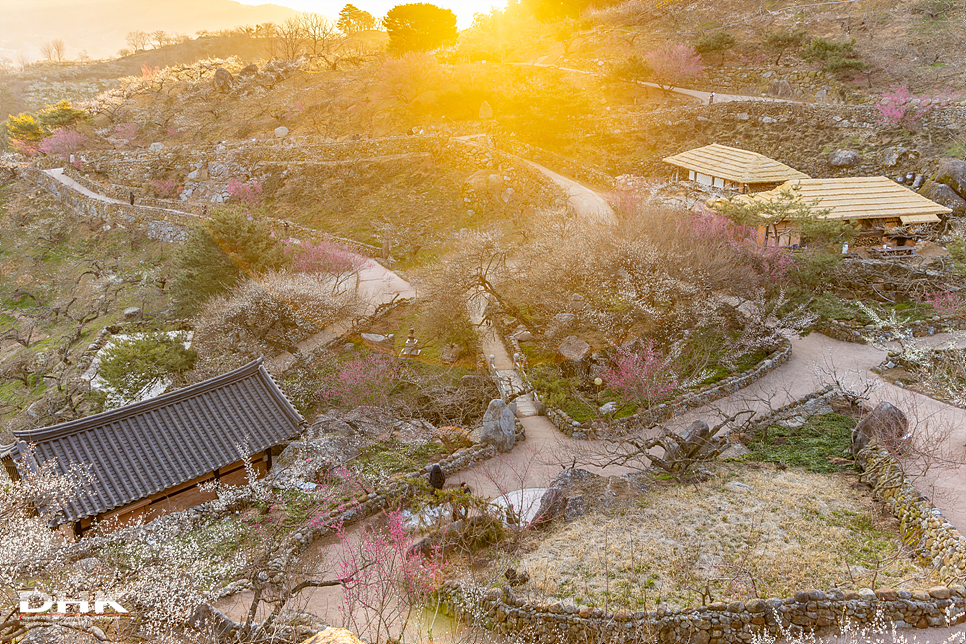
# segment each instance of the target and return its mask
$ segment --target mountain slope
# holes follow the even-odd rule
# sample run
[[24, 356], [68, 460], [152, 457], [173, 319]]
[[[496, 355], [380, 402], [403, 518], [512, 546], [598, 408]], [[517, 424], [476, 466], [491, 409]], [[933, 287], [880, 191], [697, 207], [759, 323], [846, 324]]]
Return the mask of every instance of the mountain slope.
[[253, 25], [265, 22], [280, 22], [298, 13], [292, 9], [270, 4], [251, 6], [228, 0], [86, 0], [82, 3], [75, 0], [0, 0], [0, 54], [12, 59], [20, 52], [26, 52], [33, 59], [39, 58], [39, 46], [56, 38], [64, 39], [68, 58], [75, 58], [83, 50], [93, 57], [112, 55], [126, 45], [125, 36], [132, 31], [162, 31], [192, 35], [201, 30], [218, 30], [247, 24]]

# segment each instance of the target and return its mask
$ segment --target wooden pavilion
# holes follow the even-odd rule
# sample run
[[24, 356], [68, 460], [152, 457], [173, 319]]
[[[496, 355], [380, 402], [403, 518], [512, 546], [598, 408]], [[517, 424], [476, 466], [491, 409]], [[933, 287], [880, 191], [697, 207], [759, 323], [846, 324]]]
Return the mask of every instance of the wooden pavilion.
[[807, 175], [775, 160], [755, 152], [716, 144], [712, 144], [664, 158], [665, 162], [688, 172], [688, 179], [709, 187], [735, 190], [740, 193], [750, 193], [771, 189], [789, 180], [810, 178]]

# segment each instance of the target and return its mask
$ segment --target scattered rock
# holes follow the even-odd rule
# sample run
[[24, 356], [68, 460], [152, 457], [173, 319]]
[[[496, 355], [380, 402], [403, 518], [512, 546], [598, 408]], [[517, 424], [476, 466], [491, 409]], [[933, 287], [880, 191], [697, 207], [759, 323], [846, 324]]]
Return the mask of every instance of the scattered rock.
[[484, 120], [491, 119], [493, 116], [493, 110], [491, 106], [485, 101], [483, 101], [479, 109], [479, 114], [478, 112], [479, 119]]
[[385, 348], [394, 349], [394, 334], [385, 335], [366, 333], [361, 333], [360, 335], [362, 340], [368, 345], [378, 348]]
[[588, 343], [576, 336], [567, 336], [558, 347], [558, 353], [563, 360], [573, 362], [580, 362], [586, 359], [590, 354], [590, 347]]
[[231, 73], [227, 69], [220, 67], [216, 69], [213, 80], [213, 84], [216, 90], [225, 93], [232, 91], [234, 80]]
[[717, 446], [717, 440], [711, 437], [711, 429], [705, 421], [696, 420], [680, 434], [684, 444], [683, 446], [673, 442], [664, 460], [671, 461], [691, 461], [698, 460], [710, 453]]
[[735, 443], [723, 450], [719, 456], [719, 458], [726, 459], [738, 458], [751, 453], [751, 450], [743, 445]]
[[289, 134], [289, 129], [284, 126], [280, 126], [274, 129], [274, 136], [277, 138], [283, 138]]
[[534, 338], [532, 333], [528, 330], [523, 330], [514, 334], [512, 337], [514, 339], [518, 342], [532, 342]]
[[132, 320], [140, 318], [142, 315], [142, 310], [137, 307], [128, 307], [123, 310], [123, 315], [126, 320]]
[[252, 63], [242, 69], [238, 73], [239, 77], [248, 76], [252, 76], [257, 74], [259, 70], [256, 64]]
[[966, 200], [954, 191], [949, 185], [931, 180], [926, 180], [920, 191], [921, 195], [939, 204], [947, 207], [952, 210], [951, 216], [956, 217], [961, 217], [966, 216]]
[[164, 149], [164, 144], [160, 142], [155, 142], [150, 144], [148, 149], [150, 153], [161, 153]]
[[878, 404], [875, 409], [862, 419], [852, 431], [851, 447], [853, 455], [856, 455], [871, 442], [875, 442], [889, 449], [901, 449], [903, 442], [908, 438], [909, 432], [908, 421], [904, 413], [889, 403], [884, 401]]
[[610, 414], [616, 412], [619, 407], [618, 403], [614, 401], [606, 403], [599, 408], [600, 415], [605, 415]]
[[835, 168], [848, 168], [857, 165], [860, 161], [860, 156], [857, 151], [849, 149], [840, 149], [830, 153], [828, 161], [829, 165]]
[[480, 434], [480, 442], [492, 445], [502, 452], [507, 452], [512, 449], [515, 441], [515, 419], [514, 414], [510, 407], [501, 399], [494, 399], [489, 404], [483, 418]]
[[883, 167], [892, 167], [896, 166], [901, 158], [908, 152], [907, 148], [900, 146], [891, 146], [883, 150], [881, 154], [881, 160], [880, 162]]
[[526, 571], [518, 572], [512, 568], [508, 568], [505, 572], [505, 577], [511, 586], [516, 586], [524, 584], [530, 580], [530, 576]]
[[730, 481], [724, 485], [724, 487], [734, 491], [743, 492], [747, 492], [752, 491], [752, 487], [744, 483], [736, 481]]

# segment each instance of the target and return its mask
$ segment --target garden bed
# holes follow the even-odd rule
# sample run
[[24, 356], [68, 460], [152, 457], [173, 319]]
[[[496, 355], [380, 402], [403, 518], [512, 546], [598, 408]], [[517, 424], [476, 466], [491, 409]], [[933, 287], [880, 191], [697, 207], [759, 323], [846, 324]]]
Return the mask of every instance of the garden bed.
[[935, 585], [934, 572], [917, 567], [906, 555], [900, 539], [898, 521], [872, 501], [871, 495], [858, 485], [857, 474], [818, 474], [799, 469], [778, 469], [771, 465], [722, 463], [714, 466], [714, 477], [703, 483], [677, 487], [658, 481], [634, 503], [604, 513], [588, 515], [531, 536], [513, 567], [529, 573], [531, 581], [513, 591], [525, 601], [575, 603], [612, 610], [622, 608], [634, 611], [663, 606], [679, 607], [764, 597], [788, 596], [803, 588], [857, 589], [882, 585], [906, 589]]

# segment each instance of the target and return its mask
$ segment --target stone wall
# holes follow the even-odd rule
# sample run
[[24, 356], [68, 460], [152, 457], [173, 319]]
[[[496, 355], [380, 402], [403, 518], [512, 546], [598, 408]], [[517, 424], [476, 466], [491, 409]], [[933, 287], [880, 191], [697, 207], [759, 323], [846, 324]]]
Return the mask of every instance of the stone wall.
[[[203, 221], [205, 216], [174, 208], [183, 206], [177, 202], [153, 199], [137, 199], [135, 205], [102, 201], [83, 194], [35, 168], [25, 168], [20, 171], [26, 178], [50, 192], [69, 207], [84, 215], [102, 219], [109, 225], [136, 226], [142, 228], [150, 238], [168, 242], [181, 243], [186, 237], [189, 229]], [[377, 247], [360, 242], [335, 236], [291, 222], [273, 218], [265, 218], [268, 226], [278, 237], [314, 243], [331, 242], [348, 245], [354, 252], [374, 257], [380, 252]], [[96, 192], [105, 189], [102, 185], [91, 181], [78, 173], [64, 170], [66, 174], [91, 191]], [[204, 210], [201, 206], [195, 205], [194, 210]], [[161, 207], [150, 204], [161, 203]]]
[[[232, 180], [242, 182], [255, 181], [266, 184], [279, 165], [289, 167], [390, 162], [408, 164], [414, 155], [431, 155], [438, 162], [468, 173], [490, 169], [499, 174], [504, 185], [504, 203], [517, 201], [540, 207], [566, 202], [566, 196], [550, 181], [527, 163], [493, 147], [488, 138], [482, 137], [482, 145], [467, 138], [426, 135], [337, 142], [326, 141], [321, 137], [290, 138], [221, 144], [205, 149], [179, 147], [131, 151], [91, 151], [83, 154], [83, 171], [101, 175], [103, 182], [95, 182], [97, 191], [125, 201], [133, 191], [139, 201], [170, 208], [171, 200], [151, 200], [151, 182], [169, 177], [181, 192], [179, 210], [189, 210], [198, 214], [205, 204], [221, 204], [229, 198], [227, 187]], [[466, 195], [468, 208], [479, 207], [471, 195]]]
[[736, 392], [763, 377], [789, 360], [792, 352], [791, 342], [784, 340], [777, 350], [751, 370], [746, 372], [732, 375], [718, 382], [681, 395], [655, 407], [622, 419], [607, 422], [596, 420], [577, 423], [560, 410], [548, 411], [548, 418], [565, 434], [572, 436], [576, 433], [583, 433], [585, 438], [608, 439], [617, 438], [624, 434], [639, 430], [680, 415]]
[[21, 175], [50, 192], [71, 209], [85, 216], [103, 219], [107, 225], [142, 228], [150, 238], [170, 242], [182, 242], [186, 237], [189, 228], [199, 222], [200, 218], [189, 213], [176, 212], [145, 206], [106, 202], [91, 198], [69, 187], [36, 168], [25, 168], [18, 171]]
[[753, 599], [745, 602], [717, 603], [689, 609], [660, 608], [650, 612], [622, 610], [611, 612], [587, 606], [559, 603], [529, 604], [515, 597], [509, 588], [495, 587], [483, 592], [448, 580], [439, 591], [444, 610], [485, 628], [533, 642], [605, 642], [609, 644], [649, 642], [702, 644], [745, 643], [762, 633], [779, 634], [782, 630], [794, 634], [805, 632], [827, 633], [845, 621], [860, 626], [893, 622], [898, 628], [940, 626], [961, 622], [966, 599], [966, 588], [960, 585], [930, 588], [926, 591], [895, 591], [890, 589], [847, 591], [834, 589], [826, 593], [819, 590], [800, 591], [787, 598]]
[[899, 519], [904, 543], [913, 549], [925, 564], [931, 564], [938, 572], [941, 580], [945, 583], [966, 578], [966, 538], [943, 515], [941, 511], [926, 500], [913, 485], [898, 462], [883, 448], [873, 444], [858, 453], [857, 460], [864, 470], [862, 477], [873, 486], [874, 495], [887, 504], [895, 516]]
[[[817, 106], [787, 102], [740, 101], [640, 113], [634, 129], [625, 132], [626, 137], [648, 153], [611, 169], [617, 173], [650, 176], [672, 176], [675, 169], [661, 161], [664, 157], [715, 142], [758, 152], [815, 177], [833, 177], [883, 175], [892, 177], [909, 173], [930, 174], [931, 160], [940, 156], [957, 142], [966, 126], [966, 108], [959, 106], [940, 107], [921, 114], [914, 131], [882, 125], [881, 113], [872, 105]], [[855, 149], [859, 154], [859, 161], [851, 167], [834, 167], [829, 164], [829, 153], [842, 148]]]
[[[886, 342], [893, 339], [891, 335], [883, 332], [874, 325], [861, 325], [857, 323], [828, 319], [821, 319], [811, 326], [813, 330], [840, 341], [862, 344], [868, 344], [870, 337], [879, 342]], [[966, 316], [959, 314], [955, 315], [935, 316], [928, 320], [917, 320], [909, 322], [903, 327], [909, 337], [922, 337], [935, 335], [936, 333], [966, 330]]]

